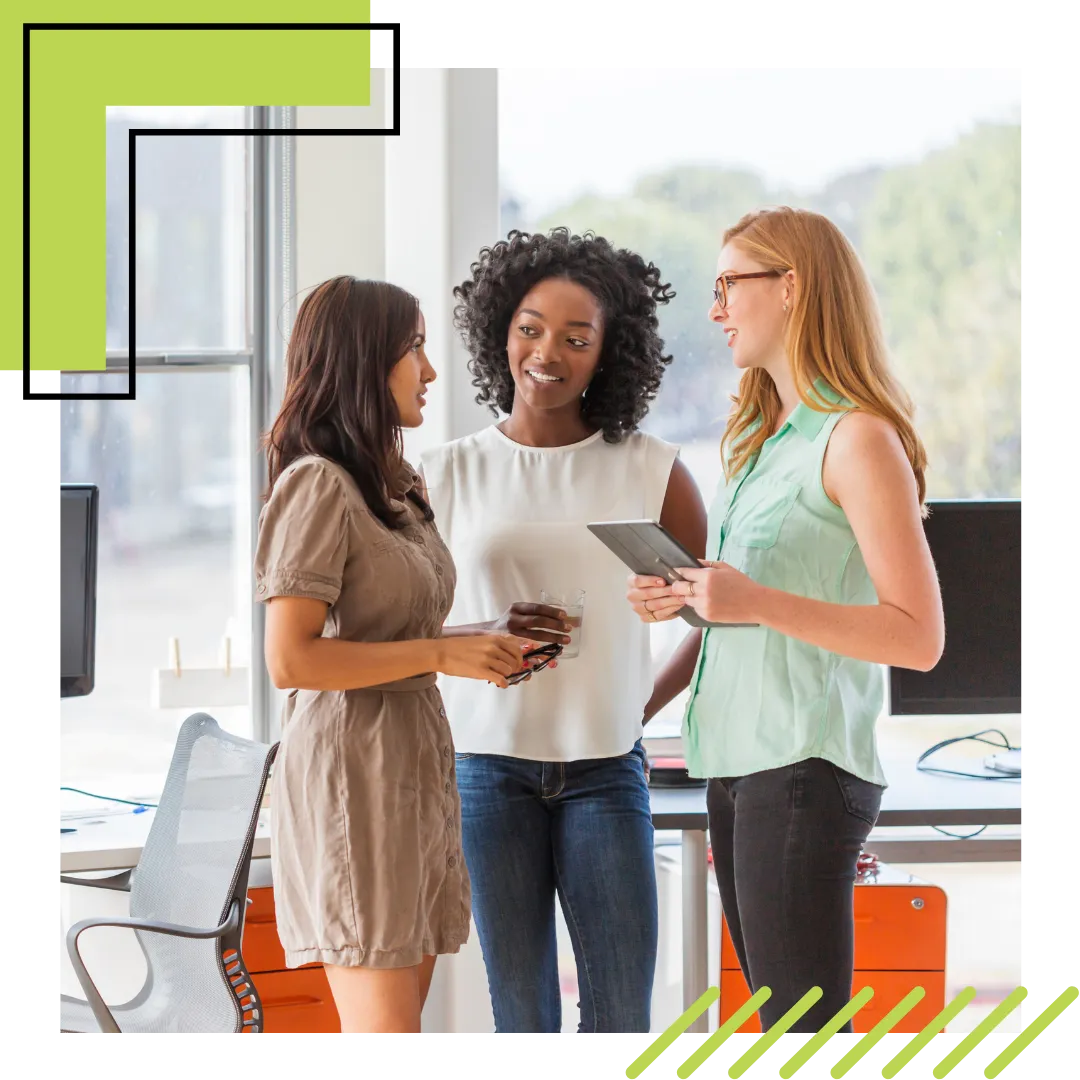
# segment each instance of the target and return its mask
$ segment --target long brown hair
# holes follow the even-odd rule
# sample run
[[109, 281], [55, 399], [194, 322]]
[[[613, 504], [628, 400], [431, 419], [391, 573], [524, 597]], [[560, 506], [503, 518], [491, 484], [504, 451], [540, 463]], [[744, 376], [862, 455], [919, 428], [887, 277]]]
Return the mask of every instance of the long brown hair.
[[[724, 233], [723, 244], [733, 243], [767, 268], [795, 272], [794, 304], [785, 331], [785, 346], [800, 401], [816, 411], [839, 411], [809, 391], [818, 377], [858, 408], [889, 421], [896, 429], [916, 477], [920, 506], [925, 503], [926, 452], [912, 422], [913, 402], [892, 373], [888, 360], [877, 302], [870, 281], [853, 247], [836, 226], [821, 214], [785, 207], [750, 212]], [[757, 454], [774, 429], [781, 405], [773, 380], [763, 368], [751, 368], [741, 378], [721, 444], [726, 478], [731, 479]], [[750, 430], [757, 419], [761, 426]]]
[[[400, 483], [403, 455], [399, 413], [389, 387], [390, 372], [415, 339], [419, 310], [417, 298], [390, 283], [339, 276], [315, 286], [299, 307], [286, 354], [286, 383], [281, 408], [263, 442], [267, 454], [269, 481], [268, 497], [281, 473], [294, 461], [309, 454], [323, 457], [347, 469], [372, 513], [389, 528], [402, 529], [408, 521], [390, 507], [389, 499], [401, 496]], [[405, 493], [430, 519], [431, 511], [414, 489]]]

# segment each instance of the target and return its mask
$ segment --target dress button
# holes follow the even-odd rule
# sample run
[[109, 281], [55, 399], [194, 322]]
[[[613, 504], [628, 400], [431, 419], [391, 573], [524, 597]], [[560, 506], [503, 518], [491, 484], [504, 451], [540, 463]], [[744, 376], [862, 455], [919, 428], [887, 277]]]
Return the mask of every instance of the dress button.
[[446, 717], [445, 709], [441, 706], [438, 711], [439, 711], [439, 715], [444, 718]]
[[450, 794], [452, 786], [451, 784], [448, 780], [445, 785], [445, 792]]
[[455, 856], [450, 856], [447, 861], [448, 867], [452, 868], [456, 866], [457, 861]]
[[257, 592], [261, 594], [266, 592], [266, 588], [267, 588], [265, 584], [259, 584], [257, 587]]
[[444, 572], [442, 566], [437, 564], [435, 569], [438, 576], [442, 576]]
[[443, 747], [443, 756], [449, 758], [450, 754], [450, 751], [448, 747]]
[[453, 829], [453, 817], [448, 816], [446, 820], [446, 825], [447, 829]]

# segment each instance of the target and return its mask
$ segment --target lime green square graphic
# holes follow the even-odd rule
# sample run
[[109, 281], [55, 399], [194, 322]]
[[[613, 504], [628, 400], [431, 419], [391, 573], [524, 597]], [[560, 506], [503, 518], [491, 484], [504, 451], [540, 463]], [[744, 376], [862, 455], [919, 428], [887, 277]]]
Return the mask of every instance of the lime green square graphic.
[[[306, 18], [293, 5], [274, 0], [258, 3], [198, 2], [157, 6], [148, 20], [144, 4], [118, 3], [94, 5], [93, 22], [111, 24], [103, 29], [34, 29], [29, 32], [29, 192], [30, 365], [32, 370], [102, 370], [105, 365], [105, 112], [106, 106], [366, 105], [370, 102], [370, 33], [362, 29], [181, 29], [178, 24], [218, 23], [298, 24]], [[8, 18], [5, 75], [12, 100], [22, 100], [24, 23], [87, 23], [85, 5], [70, 3], [24, 5], [17, 23]], [[12, 244], [4, 296], [18, 329], [0, 363], [0, 370], [22, 368], [24, 266], [16, 254], [23, 245]], [[320, 3], [316, 17], [319, 23], [363, 23], [369, 20], [369, 2]], [[22, 235], [23, 175], [17, 158], [4, 181], [11, 189], [6, 200], [13, 239]], [[166, 23], [162, 29], [112, 28], [119, 23]]]

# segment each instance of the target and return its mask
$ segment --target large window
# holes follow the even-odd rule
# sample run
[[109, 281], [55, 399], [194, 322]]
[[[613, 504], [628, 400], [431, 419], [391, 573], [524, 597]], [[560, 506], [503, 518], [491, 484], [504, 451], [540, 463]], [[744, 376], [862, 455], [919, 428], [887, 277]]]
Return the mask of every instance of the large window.
[[[894, 367], [916, 403], [916, 421], [929, 454], [928, 491], [930, 498], [1020, 497], [1020, 137], [1018, 76], [984, 71], [630, 71], [562, 69], [555, 78], [537, 79], [535, 70], [500, 70], [499, 127], [502, 228], [544, 229], [558, 225], [600, 233], [656, 262], [679, 296], [660, 312], [661, 332], [674, 359], [643, 428], [676, 443], [708, 502], [722, 476], [719, 443], [736, 378], [721, 333], [706, 319], [723, 230], [750, 209], [781, 203], [822, 211], [840, 226], [858, 250], [877, 290]], [[949, 997], [967, 983], [980, 988], [980, 999], [961, 1024], [987, 1012], [1018, 981], [1018, 864], [906, 867], [918, 877], [941, 884], [950, 893]], [[897, 719], [912, 758], [941, 737], [932, 717]], [[653, 664], [661, 665], [688, 630], [677, 619], [653, 630]], [[648, 725], [651, 738], [678, 735], [686, 699], [685, 691]], [[573, 962], [564, 940], [560, 962], [573, 1004]], [[1018, 719], [972, 717], [972, 731]], [[1000, 943], [989, 960], [982, 944], [990, 939]]]
[[[88, 697], [62, 701], [62, 783], [110, 795], [157, 793], [174, 745], [178, 725], [188, 713], [204, 708], [229, 730], [251, 735], [251, 708], [217, 700], [188, 701], [184, 708], [158, 708], [154, 690], [171, 666], [170, 638], [179, 640], [181, 670], [221, 666], [224, 638], [230, 638], [230, 667], [246, 669], [251, 655], [250, 558], [254, 437], [250, 415], [252, 358], [251, 247], [252, 170], [250, 138], [240, 135], [159, 135], [139, 137], [136, 184], [136, 342], [140, 357], [136, 401], [73, 400], [62, 403], [62, 481], [96, 483], [100, 489], [96, 686]], [[124, 374], [64, 376], [64, 388], [81, 392], [126, 390], [128, 335], [128, 129], [251, 127], [251, 111], [240, 108], [184, 110], [110, 108], [106, 116], [107, 317], [105, 346], [110, 367], [123, 366]]]
[[137, 344], [139, 350], [244, 349], [249, 343], [247, 292], [248, 260], [248, 141], [244, 136], [152, 134], [166, 128], [241, 128], [250, 121], [244, 108], [177, 109], [112, 107], [106, 110], [106, 148], [107, 350], [128, 349], [129, 225], [128, 128], [151, 133], [137, 138], [136, 249]]
[[[984, 71], [662, 71], [652, 74], [599, 70], [560, 70], [558, 79], [537, 81], [531, 71], [500, 70], [500, 162], [502, 227], [590, 229], [653, 260], [679, 295], [660, 312], [661, 332], [674, 359], [643, 428], [678, 444], [708, 503], [722, 475], [719, 442], [736, 377], [719, 330], [706, 320], [722, 231], [749, 209], [783, 203], [821, 211], [837, 223], [858, 249], [878, 293], [894, 366], [916, 403], [916, 421], [929, 453], [929, 498], [1020, 496], [1020, 382], [1019, 331], [1020, 141], [1018, 76]], [[684, 628], [676, 621], [654, 631], [658, 663], [673, 649]], [[685, 694], [654, 721], [654, 731], [677, 729]]]

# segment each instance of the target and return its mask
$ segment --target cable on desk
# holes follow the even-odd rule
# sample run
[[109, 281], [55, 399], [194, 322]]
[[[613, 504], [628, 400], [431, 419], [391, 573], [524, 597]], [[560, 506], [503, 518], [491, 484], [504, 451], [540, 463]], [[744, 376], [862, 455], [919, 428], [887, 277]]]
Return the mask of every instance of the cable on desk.
[[961, 840], [967, 840], [976, 837], [986, 830], [987, 825], [983, 825], [974, 831], [967, 834], [958, 834], [950, 832], [940, 827], [931, 825], [931, 828], [950, 838]]
[[[948, 746], [965, 741], [981, 742], [1001, 750], [1020, 750], [1022, 747], [1010, 745], [1006, 735], [998, 729], [987, 729], [972, 735], [967, 735], [950, 738], [936, 744], [921, 754], [916, 765], [917, 771], [981, 780], [998, 781], [1019, 781], [1020, 777], [1003, 773], [996, 775], [988, 772], [976, 773], [942, 768], [923, 764], [931, 755]], [[1002, 742], [992, 741], [981, 736], [995, 734], [1001, 736]]]
[[137, 807], [150, 808], [156, 808], [158, 804], [154, 803], [136, 801], [96, 794], [72, 787], [61, 786], [60, 790], [80, 794], [92, 798], [120, 803]]

